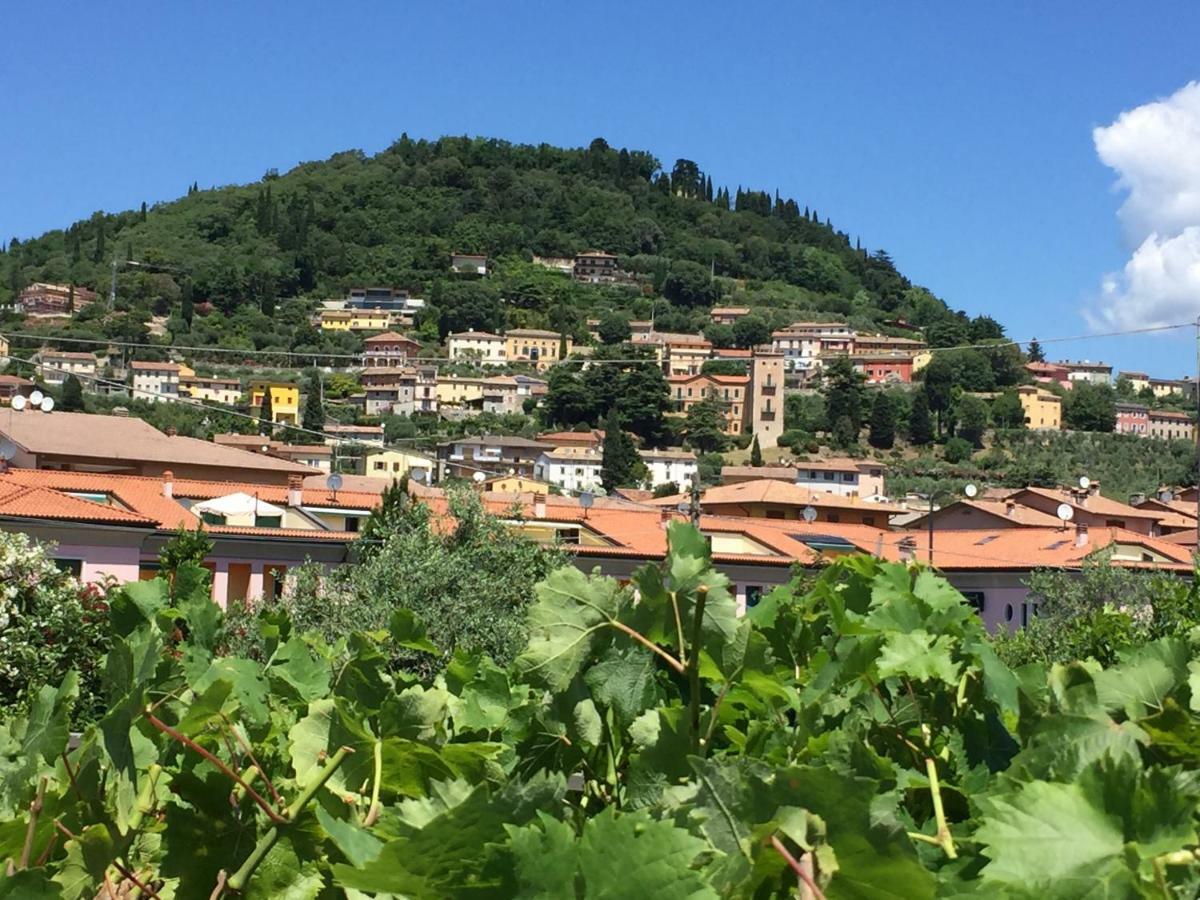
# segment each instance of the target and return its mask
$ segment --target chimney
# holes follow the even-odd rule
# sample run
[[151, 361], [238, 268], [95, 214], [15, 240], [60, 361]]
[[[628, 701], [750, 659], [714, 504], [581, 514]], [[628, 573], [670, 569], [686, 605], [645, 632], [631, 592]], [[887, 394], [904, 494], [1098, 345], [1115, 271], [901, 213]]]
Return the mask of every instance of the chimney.
[[1134, 506], [1139, 506], [1145, 503], [1146, 499], [1146, 495], [1141, 492], [1135, 492], [1130, 495], [1129, 500], [1129, 505]]
[[173, 482], [174, 476], [172, 470], [165, 470], [162, 475], [162, 492], [164, 497], [169, 498], [173, 498]]
[[535, 519], [543, 519], [546, 515], [546, 502], [547, 498], [545, 492], [535, 492], [533, 496], [533, 515]]
[[898, 543], [898, 547], [901, 560], [908, 562], [914, 561], [916, 556], [916, 539], [908, 535]]
[[1015, 518], [1017, 505], [1014, 499], [1007, 499], [1005, 502], [1005, 513], [1008, 518]]
[[1083, 547], [1088, 545], [1089, 541], [1088, 525], [1079, 522], [1076, 526], [1076, 534], [1075, 543], [1076, 547]]
[[1089, 485], [1088, 490], [1088, 494], [1092, 496], [1098, 495], [1099, 489], [1100, 484], [1098, 480], [1092, 480]]
[[288, 480], [287, 503], [289, 507], [298, 507], [302, 505], [303, 499], [303, 476], [299, 474], [289, 474]]
[[673, 519], [673, 514], [671, 508], [667, 506], [660, 507], [660, 525], [665, 529], [667, 528]]

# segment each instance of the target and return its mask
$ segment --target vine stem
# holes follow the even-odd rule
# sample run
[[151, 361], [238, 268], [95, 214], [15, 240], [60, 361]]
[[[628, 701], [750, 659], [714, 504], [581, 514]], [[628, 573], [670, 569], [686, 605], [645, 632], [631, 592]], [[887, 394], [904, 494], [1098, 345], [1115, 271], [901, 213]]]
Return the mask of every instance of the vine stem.
[[261, 837], [243, 864], [233, 875], [228, 877], [225, 883], [228, 889], [239, 892], [245, 888], [257, 868], [281, 836], [282, 829], [289, 825], [304, 808], [311, 801], [353, 750], [349, 747], [343, 746], [330, 758], [315, 781], [299, 795], [287, 809], [285, 820], [276, 824]]
[[676, 625], [678, 646], [678, 652], [680, 656], [680, 661], [686, 665], [687, 661], [686, 655], [687, 651], [684, 636], [682, 623], [677, 594], [674, 590], [669, 592]]
[[937, 829], [937, 842], [942, 848], [948, 858], [957, 859], [957, 853], [953, 838], [949, 830], [945, 816], [935, 760], [927, 755], [925, 762], [927, 776], [929, 781]]
[[701, 749], [700, 720], [700, 686], [699, 671], [700, 655], [699, 648], [701, 641], [703, 620], [708, 590], [706, 586], [702, 585], [697, 590], [693, 616], [691, 644], [688, 660], [687, 673], [689, 685], [689, 717], [693, 751], [698, 754]]
[[811, 866], [810, 855], [806, 853], [802, 855], [808, 865], [796, 860], [783, 844], [776, 835], [772, 835], [771, 843], [776, 852], [780, 854], [810, 893], [815, 900], [826, 900], [825, 896], [813, 878], [810, 871]]
[[382, 773], [382, 741], [378, 739], [374, 742], [374, 772], [371, 801], [363, 821], [364, 827], [370, 827], [374, 825], [379, 817], [381, 809], [379, 800], [381, 787]]
[[621, 622], [614, 619], [609, 622], [613, 627], [629, 636], [661, 657], [679, 674], [684, 674], [685, 668], [681, 662], [637, 631]]
[[175, 729], [161, 721], [148, 709], [145, 713], [146, 719], [156, 728], [193, 750], [210, 762], [242, 788], [275, 824], [284, 824], [287, 820], [270, 806], [263, 797], [235, 772], [215, 755]]
[[48, 782], [47, 776], [41, 776], [36, 794], [29, 806], [29, 821], [19, 862], [18, 868], [23, 870], [28, 868], [39, 817], [44, 805], [44, 798]]

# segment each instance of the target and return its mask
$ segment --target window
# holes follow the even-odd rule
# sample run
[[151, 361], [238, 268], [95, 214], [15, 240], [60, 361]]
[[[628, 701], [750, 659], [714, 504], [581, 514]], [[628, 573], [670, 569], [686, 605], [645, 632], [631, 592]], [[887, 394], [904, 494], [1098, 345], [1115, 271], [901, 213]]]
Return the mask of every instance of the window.
[[754, 607], [758, 604], [762, 597], [764, 590], [762, 585], [747, 585], [745, 593], [746, 601], [746, 608], [749, 609]]
[[965, 600], [969, 603], [976, 613], [983, 614], [985, 607], [985, 594], [981, 591], [963, 591], [962, 593]]
[[82, 559], [64, 558], [57, 558], [53, 560], [55, 566], [61, 571], [68, 573], [76, 578], [81, 578], [83, 561]]
[[226, 525], [226, 518], [224, 515], [212, 512], [202, 512], [201, 518], [204, 523], [211, 525]]
[[1125, 528], [1126, 524], [1125, 520], [1115, 519], [1109, 519], [1105, 521], [1106, 527], [1112, 527]]
[[348, 532], [357, 533], [360, 529], [360, 518], [356, 516], [346, 516], [344, 522], [344, 530]]
[[280, 528], [282, 525], [282, 516], [271, 516], [255, 515], [255, 527], [264, 528]]

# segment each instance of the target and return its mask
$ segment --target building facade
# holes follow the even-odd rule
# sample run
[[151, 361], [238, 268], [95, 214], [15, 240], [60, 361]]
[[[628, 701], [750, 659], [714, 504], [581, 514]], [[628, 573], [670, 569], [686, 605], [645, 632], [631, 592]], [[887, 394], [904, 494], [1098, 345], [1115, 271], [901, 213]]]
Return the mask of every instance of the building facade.
[[179, 398], [180, 375], [180, 366], [174, 363], [139, 361], [130, 362], [131, 390], [132, 396], [136, 399], [143, 399], [159, 402], [175, 401]]
[[59, 388], [69, 375], [75, 375], [80, 381], [86, 391], [94, 388], [97, 371], [97, 358], [93, 353], [80, 352], [45, 351], [39, 355], [39, 375], [45, 384]]
[[1062, 400], [1058, 395], [1043, 388], [1030, 385], [1021, 385], [1016, 390], [1025, 415], [1025, 421], [1028, 428], [1040, 430], [1060, 430], [1062, 422]]
[[558, 487], [569, 492], [596, 491], [601, 485], [602, 453], [591, 448], [579, 447], [557, 447], [543, 452], [534, 464], [533, 478]]
[[196, 400], [229, 406], [235, 406], [240, 403], [243, 393], [240, 380], [193, 375], [180, 375], [179, 386], [179, 395]]
[[476, 361], [486, 365], [503, 365], [507, 360], [507, 342], [504, 336], [483, 332], [466, 332], [452, 333], [447, 336], [447, 350], [449, 359]]
[[1115, 403], [1116, 416], [1114, 431], [1120, 434], [1127, 434], [1145, 436], [1149, 434], [1149, 409], [1143, 404], [1124, 402]]
[[621, 273], [617, 265], [618, 259], [616, 255], [600, 251], [588, 251], [575, 255], [573, 269], [573, 277], [578, 281], [590, 283], [609, 283], [619, 280]]
[[376, 368], [407, 365], [412, 360], [419, 356], [421, 348], [419, 342], [392, 331], [364, 338], [363, 367]]
[[46, 317], [69, 316], [98, 299], [99, 295], [93, 291], [78, 285], [35, 282], [19, 292], [16, 298], [16, 305], [25, 315]]
[[1149, 435], [1153, 438], [1165, 440], [1195, 440], [1195, 425], [1191, 416], [1186, 413], [1161, 410], [1151, 410], [1148, 414]]
[[298, 385], [286, 382], [280, 382], [257, 379], [251, 381], [248, 386], [251, 407], [255, 414], [259, 415], [268, 391], [270, 392], [272, 422], [277, 424], [294, 425], [299, 424], [300, 416], [300, 391]]
[[695, 454], [691, 451], [666, 449], [667, 450], [642, 450], [639, 454], [649, 473], [648, 483], [651, 488], [673, 483], [682, 491], [687, 489], [697, 474], [697, 462]]
[[[505, 333], [505, 351], [508, 362], [531, 362], [540, 367], [556, 362], [560, 359], [559, 350], [564, 337], [560, 333], [538, 329], [511, 329]], [[567, 355], [573, 350], [573, 340], [568, 334], [565, 338]]]
[[515, 436], [484, 435], [472, 437], [466, 437], [438, 444], [438, 457], [442, 478], [452, 477], [472, 479], [478, 470], [491, 475], [514, 474], [526, 477], [534, 477], [534, 467], [542, 453], [553, 448], [549, 445]]

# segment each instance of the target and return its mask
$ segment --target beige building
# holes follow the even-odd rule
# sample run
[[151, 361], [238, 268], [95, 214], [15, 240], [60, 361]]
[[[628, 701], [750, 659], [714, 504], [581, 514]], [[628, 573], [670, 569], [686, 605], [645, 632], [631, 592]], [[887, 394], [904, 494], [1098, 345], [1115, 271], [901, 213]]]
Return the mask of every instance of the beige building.
[[1149, 410], [1149, 437], [1167, 440], [1195, 440], [1195, 426], [1191, 416], [1186, 413], [1161, 410]]
[[159, 402], [174, 401], [179, 398], [180, 374], [180, 366], [174, 363], [162, 362], [136, 361], [130, 363], [132, 398]]
[[[563, 336], [556, 332], [538, 329], [511, 329], [505, 333], [505, 353], [509, 362], [532, 362], [541, 367], [559, 361], [559, 351]], [[566, 352], [569, 354], [573, 348], [573, 339], [567, 334], [566, 339]]]
[[421, 473], [418, 477], [426, 484], [430, 483], [435, 464], [430, 458], [417, 454], [391, 449], [367, 452], [361, 459], [359, 475], [391, 481], [402, 477], [407, 474]]
[[1028, 428], [1039, 430], [1061, 430], [1062, 416], [1062, 400], [1058, 395], [1043, 388], [1032, 385], [1021, 385], [1016, 390], [1025, 414], [1025, 421]]
[[482, 403], [485, 379], [455, 376], [448, 376], [439, 380], [437, 387], [437, 399], [442, 406], [466, 409], [482, 409]]
[[69, 375], [75, 375], [80, 381], [85, 389], [92, 390], [97, 372], [97, 358], [93, 353], [83, 352], [45, 351], [39, 355], [39, 377], [48, 385], [57, 387], [62, 385]]
[[715, 399], [721, 406], [725, 424], [725, 432], [730, 435], [740, 434], [746, 427], [745, 411], [750, 379], [747, 375], [713, 375], [698, 374], [672, 376], [667, 378], [673, 414], [686, 415], [693, 406], [707, 399]]
[[447, 336], [447, 345], [448, 355], [451, 360], [466, 360], [477, 361], [486, 365], [501, 365], [507, 361], [507, 339], [503, 336], [486, 332], [466, 332], [452, 333]]

